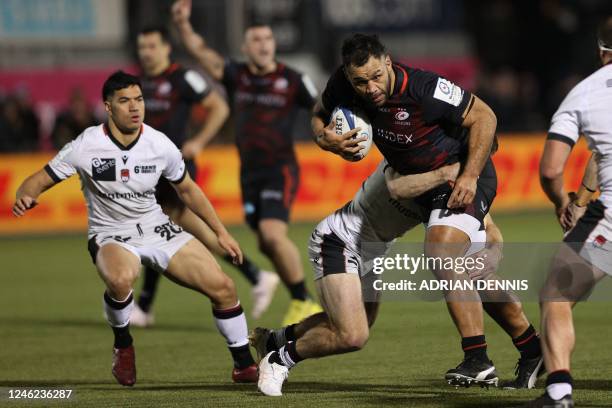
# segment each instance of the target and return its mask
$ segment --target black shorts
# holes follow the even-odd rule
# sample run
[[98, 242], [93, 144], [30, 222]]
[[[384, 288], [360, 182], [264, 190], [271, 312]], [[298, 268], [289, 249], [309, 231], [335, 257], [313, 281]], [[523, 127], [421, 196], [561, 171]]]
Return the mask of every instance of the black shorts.
[[[473, 239], [475, 238], [474, 229], [480, 231], [484, 231], [484, 218], [489, 211], [496, 195], [497, 183], [497, 177], [495, 169], [491, 159], [489, 159], [485, 165], [478, 179], [476, 192], [472, 203], [462, 209], [452, 210], [447, 208], [447, 204], [452, 192], [453, 188], [450, 183], [446, 183], [437, 187], [414, 199], [425, 208], [430, 214], [429, 225], [449, 225], [460, 229]], [[470, 216], [465, 219], [465, 215]]]
[[256, 170], [241, 170], [241, 180], [242, 199], [246, 222], [253, 230], [257, 230], [259, 222], [264, 219], [277, 219], [285, 222], [289, 221], [290, 208], [295, 198], [299, 182], [299, 169], [297, 164], [289, 164], [276, 167]]
[[[159, 181], [156, 187], [156, 191], [155, 195], [158, 203], [164, 208], [178, 209], [182, 210], [185, 206], [172, 185], [168, 180], [162, 177]], [[194, 181], [196, 178], [197, 169], [194, 160], [185, 160], [186, 170]]]

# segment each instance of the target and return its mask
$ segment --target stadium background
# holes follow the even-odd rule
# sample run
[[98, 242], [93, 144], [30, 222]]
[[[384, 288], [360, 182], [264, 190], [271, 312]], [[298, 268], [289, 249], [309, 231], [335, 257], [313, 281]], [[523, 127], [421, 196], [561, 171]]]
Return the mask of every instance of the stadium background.
[[[134, 332], [138, 349], [139, 384], [133, 391], [115, 387], [108, 368], [110, 334], [101, 316], [101, 285], [85, 250], [86, 214], [77, 179], [66, 181], [42, 196], [40, 205], [19, 221], [10, 212], [16, 188], [24, 177], [43, 166], [68, 136], [62, 121], [71, 118], [82, 124], [104, 118], [99, 91], [105, 76], [119, 67], [136, 73], [135, 36], [140, 28], [151, 23], [168, 24], [171, 0], [0, 0], [0, 345], [0, 387], [36, 386], [76, 388], [78, 405], [195, 405], [270, 406], [269, 401], [257, 397], [253, 388], [228, 384], [227, 358], [200, 297], [164, 283], [156, 309], [159, 324], [154, 329]], [[341, 39], [355, 31], [378, 33], [396, 60], [437, 72], [481, 96], [498, 115], [499, 152], [494, 156], [500, 182], [493, 212], [508, 242], [556, 242], [562, 237], [536, 176], [549, 118], [569, 88], [598, 67], [594, 27], [602, 16], [612, 14], [611, 1], [507, 0], [194, 0], [192, 23], [214, 48], [239, 59], [243, 27], [253, 20], [270, 22], [276, 34], [280, 59], [309, 74], [321, 90], [338, 61]], [[440, 406], [513, 406], [534, 393], [450, 389], [441, 380], [442, 373], [461, 359], [457, 336], [441, 303], [385, 304], [367, 348], [356, 354], [309, 362], [294, 371], [284, 402], [293, 404]], [[349, 163], [318, 149], [310, 140], [306, 113], [296, 125], [297, 152], [302, 169], [301, 185], [294, 209], [291, 235], [300, 247], [307, 272], [306, 243], [315, 222], [349, 200], [381, 156], [374, 150], [360, 163]], [[578, 340], [575, 364], [578, 400], [589, 406], [612, 406], [612, 355], [602, 347], [612, 333], [603, 316], [610, 303], [582, 304], [577, 312]], [[261, 265], [268, 266], [257, 253], [254, 237], [243, 224], [238, 184], [238, 159], [232, 141], [231, 119], [221, 135], [199, 157], [198, 182], [244, 247]], [[508, 338], [488, 319], [487, 338], [502, 378], [511, 376], [515, 355]], [[580, 142], [571, 155], [566, 181], [569, 189], [576, 189], [589, 154], [586, 145]], [[277, 326], [288, 300], [282, 290], [269, 311], [258, 324]], [[174, 58], [197, 69], [175, 40]], [[244, 303], [248, 306], [248, 287], [231, 271]], [[192, 129], [205, 120], [206, 112], [193, 110]], [[531, 319], [537, 324], [537, 304], [526, 304]], [[407, 235], [409, 242], [422, 239], [422, 229]]]

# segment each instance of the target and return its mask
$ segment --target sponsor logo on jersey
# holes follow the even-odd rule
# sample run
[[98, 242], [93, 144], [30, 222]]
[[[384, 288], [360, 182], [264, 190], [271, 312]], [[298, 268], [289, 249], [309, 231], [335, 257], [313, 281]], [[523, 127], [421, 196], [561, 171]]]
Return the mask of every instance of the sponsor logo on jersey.
[[133, 171], [137, 174], [149, 174], [156, 173], [156, 165], [143, 165], [139, 166], [135, 166]]
[[91, 163], [92, 165], [92, 176], [93, 180], [104, 181], [116, 181], [116, 160], [113, 158], [93, 158]]
[[401, 144], [407, 144], [412, 143], [413, 134], [408, 135], [379, 128], [377, 131], [377, 136], [386, 140], [390, 142]]
[[433, 96], [434, 98], [454, 106], [459, 106], [463, 98], [464, 91], [453, 83], [447, 80], [442, 78], [438, 78], [438, 80], [435, 91]]
[[287, 89], [289, 84], [287, 79], [285, 78], [278, 78], [274, 83], [274, 89], [277, 90], [283, 90]]
[[120, 173], [121, 177], [121, 181], [124, 183], [126, 183], [129, 181], [130, 177], [129, 169], [121, 169]]
[[123, 155], [122, 158], [123, 165], [124, 164], [126, 164], [128, 159], [128, 156], [127, 155]]
[[161, 96], [165, 96], [169, 94], [172, 90], [172, 86], [170, 82], [166, 81], [160, 84], [157, 89], [157, 93]]

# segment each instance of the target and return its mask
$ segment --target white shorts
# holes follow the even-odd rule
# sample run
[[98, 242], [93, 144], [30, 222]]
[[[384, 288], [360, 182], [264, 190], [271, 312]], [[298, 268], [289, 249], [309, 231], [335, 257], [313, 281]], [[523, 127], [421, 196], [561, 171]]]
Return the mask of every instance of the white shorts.
[[586, 213], [578, 221], [574, 228], [566, 234], [564, 241], [574, 248], [578, 254], [592, 265], [600, 269], [607, 274], [612, 276], [612, 210], [605, 207], [601, 201], [597, 200], [588, 205]]
[[109, 231], [90, 232], [88, 247], [92, 260], [95, 265], [97, 254], [100, 248], [111, 243], [119, 245], [137, 256], [143, 265], [150, 267], [161, 273], [166, 270], [171, 259], [193, 236], [165, 217], [160, 217], [154, 222], [150, 222], [146, 224], [135, 224], [130, 227]]
[[431, 211], [429, 220], [425, 228], [429, 228], [433, 226], [449, 226], [460, 230], [468, 236], [471, 242], [471, 245], [465, 256], [471, 255], [483, 249], [486, 244], [486, 231], [481, 228], [481, 222], [471, 215], [464, 213], [459, 213], [448, 210], [439, 209], [435, 209]]
[[[368, 238], [367, 231], [362, 230], [362, 234], [352, 233], [345, 229], [345, 233], [340, 236], [331, 229], [329, 223], [336, 214], [332, 214], [318, 224], [311, 236], [309, 243], [309, 259], [313, 267], [315, 281], [330, 274], [343, 273], [357, 274], [362, 277], [371, 271], [374, 258], [384, 256], [394, 242], [377, 242], [372, 238]], [[361, 242], [368, 242], [362, 247]]]

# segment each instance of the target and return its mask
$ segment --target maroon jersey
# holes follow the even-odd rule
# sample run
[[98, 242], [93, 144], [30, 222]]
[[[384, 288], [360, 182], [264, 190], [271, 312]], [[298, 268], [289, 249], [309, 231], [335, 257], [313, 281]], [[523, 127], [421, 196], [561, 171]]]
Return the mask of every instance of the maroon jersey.
[[451, 82], [433, 73], [412, 68], [399, 64], [393, 64], [395, 79], [392, 95], [382, 107], [367, 106], [358, 96], [340, 68], [331, 76], [322, 97], [323, 107], [330, 113], [336, 106], [359, 106], [366, 111], [372, 124], [374, 142], [392, 167], [401, 174], [414, 174], [427, 172], [459, 161], [467, 157], [467, 129], [461, 127], [462, 115], [471, 99], [471, 93], [460, 88]]
[[166, 135], [180, 148], [181, 148], [187, 136], [187, 131], [192, 105], [201, 102], [210, 92], [211, 88], [204, 78], [194, 70], [187, 70], [174, 62], [161, 74], [155, 77], [148, 77], [143, 75], [140, 77], [145, 105], [145, 122]]
[[309, 78], [279, 62], [274, 72], [264, 75], [253, 75], [245, 64], [226, 60], [222, 82], [225, 86], [230, 100], [235, 121], [235, 138], [241, 161], [242, 170], [256, 169], [296, 163], [292, 135], [293, 127], [299, 108], [311, 109], [315, 103], [316, 91]]

